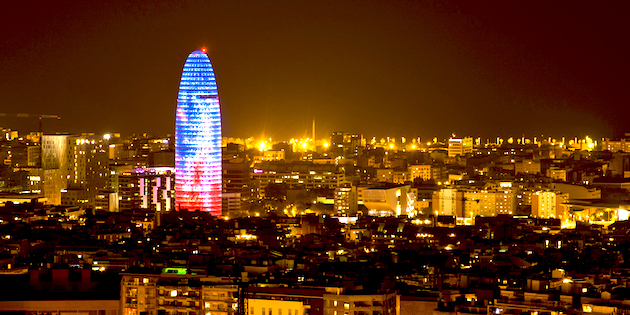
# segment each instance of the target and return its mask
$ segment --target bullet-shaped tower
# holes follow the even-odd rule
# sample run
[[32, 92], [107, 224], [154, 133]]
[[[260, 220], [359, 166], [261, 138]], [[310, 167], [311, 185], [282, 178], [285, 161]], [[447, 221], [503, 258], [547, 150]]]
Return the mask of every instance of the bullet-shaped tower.
[[203, 51], [194, 51], [188, 56], [183, 69], [178, 94], [176, 114], [175, 137], [175, 150], [176, 180], [175, 187], [176, 209], [182, 209], [207, 211], [216, 216], [221, 216], [222, 163], [221, 150], [221, 120], [219, 98], [216, 81], [211, 62], [207, 54]]

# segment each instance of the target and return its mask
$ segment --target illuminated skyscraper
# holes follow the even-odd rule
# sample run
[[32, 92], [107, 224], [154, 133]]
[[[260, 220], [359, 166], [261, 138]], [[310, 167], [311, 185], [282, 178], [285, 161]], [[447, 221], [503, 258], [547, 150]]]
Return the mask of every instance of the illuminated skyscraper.
[[217, 216], [221, 215], [222, 162], [221, 157], [221, 122], [218, 92], [212, 65], [208, 56], [204, 51], [194, 51], [188, 57], [183, 67], [177, 102], [175, 134], [175, 159], [176, 167], [175, 200], [177, 209], [199, 210], [208, 211]]

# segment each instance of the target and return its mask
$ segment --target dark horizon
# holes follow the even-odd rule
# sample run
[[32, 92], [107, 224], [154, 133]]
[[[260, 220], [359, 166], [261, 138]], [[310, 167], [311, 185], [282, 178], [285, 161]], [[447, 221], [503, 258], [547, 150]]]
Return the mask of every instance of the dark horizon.
[[[626, 92], [629, 50], [622, 37], [630, 31], [630, 23], [624, 16], [630, 4], [623, 2], [597, 4], [565, 2], [513, 2], [397, 1], [384, 2], [344, 1], [237, 3], [212, 3], [191, 1], [163, 4], [134, 1], [120, 5], [74, 1], [55, 3], [40, 1], [25, 3], [15, 1], [1, 4], [0, 97], [1, 113], [57, 114], [62, 120], [44, 120], [44, 132], [104, 132], [172, 134], [178, 85], [184, 61], [189, 52], [206, 46], [215, 69], [222, 108], [223, 135], [227, 137], [269, 137], [280, 139], [311, 136], [312, 123], [315, 118], [318, 140], [337, 130], [363, 134], [366, 138], [399, 137], [446, 138], [451, 134], [487, 138], [517, 136], [616, 137], [630, 131], [625, 120], [630, 113], [629, 96]], [[37, 119], [0, 118], [0, 126], [25, 131], [38, 130]]]

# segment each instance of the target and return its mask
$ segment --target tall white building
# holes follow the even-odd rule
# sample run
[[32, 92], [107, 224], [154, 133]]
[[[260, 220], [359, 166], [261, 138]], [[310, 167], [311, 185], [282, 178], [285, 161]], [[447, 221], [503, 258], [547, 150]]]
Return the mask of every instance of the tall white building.
[[531, 196], [531, 212], [532, 216], [540, 218], [556, 218], [563, 219], [565, 206], [563, 204], [569, 200], [569, 193], [563, 193], [556, 191], [546, 191], [542, 190], [534, 192]]
[[[93, 205], [95, 197], [99, 190], [107, 189], [109, 185], [108, 145], [103, 136], [96, 136], [92, 134], [80, 135], [42, 135], [42, 168], [44, 172], [43, 184], [44, 194], [50, 204], [58, 205], [62, 204], [62, 194], [70, 189], [84, 191], [88, 199], [88, 204]], [[70, 195], [84, 196], [83, 192], [78, 194], [74, 193]]]
[[334, 193], [334, 208], [336, 215], [343, 216], [347, 216], [356, 215], [357, 210], [358, 206], [357, 191], [357, 187], [349, 184], [343, 186], [335, 188]]
[[43, 182], [43, 192], [48, 203], [55, 205], [61, 205], [61, 191], [67, 188], [68, 176], [68, 150], [67, 148], [69, 135], [42, 135], [42, 168], [44, 173]]

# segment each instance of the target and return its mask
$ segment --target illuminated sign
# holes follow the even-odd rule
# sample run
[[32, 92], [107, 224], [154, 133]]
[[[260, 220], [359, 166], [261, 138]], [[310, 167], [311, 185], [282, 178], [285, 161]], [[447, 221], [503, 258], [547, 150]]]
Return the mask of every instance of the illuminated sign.
[[167, 267], [169, 268], [164, 268], [161, 273], [168, 274], [173, 274], [186, 275], [187, 273], [187, 269], [185, 268], [181, 268]]

